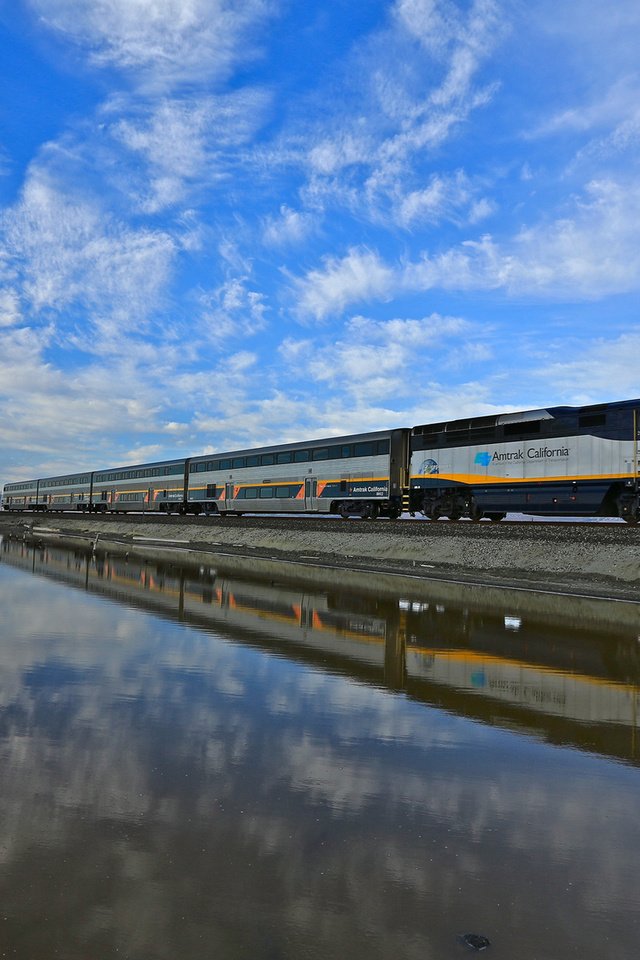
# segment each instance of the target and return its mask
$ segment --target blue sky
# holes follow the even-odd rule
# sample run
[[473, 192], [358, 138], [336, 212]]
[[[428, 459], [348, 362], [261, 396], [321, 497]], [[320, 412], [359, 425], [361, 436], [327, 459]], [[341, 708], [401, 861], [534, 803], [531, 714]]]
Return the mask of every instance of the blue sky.
[[640, 395], [638, 301], [640, 281], [640, 7], [636, 0], [552, 2], [548, 0], [342, 0], [0, 0], [0, 403], [0, 481], [103, 466], [531, 407], [629, 398]]

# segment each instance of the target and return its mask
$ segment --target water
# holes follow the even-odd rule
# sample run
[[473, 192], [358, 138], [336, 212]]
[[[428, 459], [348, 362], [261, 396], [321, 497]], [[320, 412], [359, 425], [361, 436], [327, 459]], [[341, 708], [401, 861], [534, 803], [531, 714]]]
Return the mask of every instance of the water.
[[567, 602], [556, 610], [475, 609], [453, 603], [337, 594], [111, 559], [97, 560], [56, 549], [36, 550], [5, 540], [0, 549], [0, 956], [27, 958], [146, 958], [425, 960], [473, 955], [457, 938], [472, 931], [492, 941], [484, 956], [524, 960], [637, 956], [640, 834], [639, 696], [640, 648], [636, 609], [612, 604], [583, 623]]

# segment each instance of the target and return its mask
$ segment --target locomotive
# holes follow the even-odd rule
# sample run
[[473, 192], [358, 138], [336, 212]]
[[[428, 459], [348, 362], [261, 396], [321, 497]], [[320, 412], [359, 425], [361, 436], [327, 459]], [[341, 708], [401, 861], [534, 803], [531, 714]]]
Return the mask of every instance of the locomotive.
[[2, 509], [12, 511], [79, 511], [91, 513], [149, 512], [238, 516], [244, 513], [281, 513], [332, 514], [344, 517], [397, 519], [404, 511], [436, 520], [441, 518], [500, 521], [510, 512], [546, 517], [618, 517], [633, 525], [640, 521], [640, 399], [578, 407], [564, 406], [432, 423], [393, 429], [97, 470], [5, 484]]

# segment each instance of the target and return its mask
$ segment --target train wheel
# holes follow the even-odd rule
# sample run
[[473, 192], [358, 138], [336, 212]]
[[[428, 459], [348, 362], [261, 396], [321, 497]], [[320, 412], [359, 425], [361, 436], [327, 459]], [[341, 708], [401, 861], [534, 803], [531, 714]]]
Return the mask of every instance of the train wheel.
[[629, 525], [634, 526], [640, 524], [640, 516], [636, 510], [635, 514], [628, 515], [624, 517], [625, 522]]
[[506, 513], [486, 513], [485, 515], [490, 521], [495, 523], [499, 522], [505, 518]]

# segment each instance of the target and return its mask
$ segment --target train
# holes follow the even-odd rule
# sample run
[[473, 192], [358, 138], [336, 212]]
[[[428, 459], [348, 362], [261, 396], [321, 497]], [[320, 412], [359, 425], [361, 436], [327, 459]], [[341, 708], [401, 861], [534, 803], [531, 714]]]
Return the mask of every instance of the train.
[[634, 525], [640, 522], [640, 399], [583, 406], [561, 406], [469, 418], [283, 444], [66, 474], [4, 484], [2, 506], [5, 511], [106, 513], [151, 512], [217, 516], [251, 514], [328, 514], [346, 518], [397, 520], [404, 512], [432, 519], [501, 521], [509, 512], [542, 517], [615, 517]]

